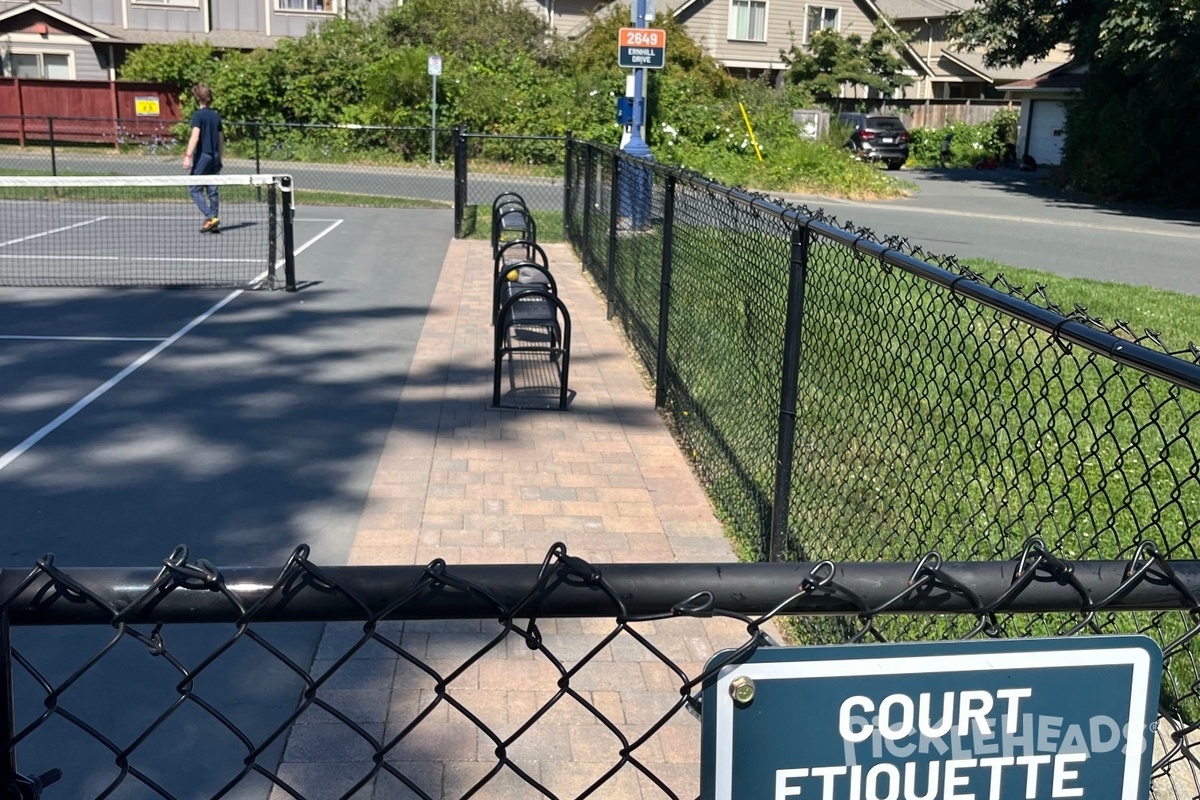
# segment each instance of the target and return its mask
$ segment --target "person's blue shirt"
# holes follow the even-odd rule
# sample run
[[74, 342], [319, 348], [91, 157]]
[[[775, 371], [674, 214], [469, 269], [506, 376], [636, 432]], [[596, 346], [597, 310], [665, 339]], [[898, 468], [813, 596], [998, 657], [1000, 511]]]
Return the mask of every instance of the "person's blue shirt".
[[220, 148], [220, 136], [222, 128], [221, 118], [215, 110], [205, 107], [195, 111], [191, 118], [191, 127], [199, 129], [200, 133], [199, 141], [192, 162], [191, 174], [212, 174], [220, 171], [221, 167]]

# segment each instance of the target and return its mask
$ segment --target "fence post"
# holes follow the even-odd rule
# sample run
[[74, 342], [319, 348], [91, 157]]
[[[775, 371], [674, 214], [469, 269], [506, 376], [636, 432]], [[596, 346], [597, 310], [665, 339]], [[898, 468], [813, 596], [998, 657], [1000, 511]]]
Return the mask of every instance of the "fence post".
[[586, 271], [589, 263], [591, 236], [590, 237], [594, 190], [593, 179], [593, 147], [589, 144], [585, 144], [585, 162], [583, 210], [583, 225], [581, 249], [581, 267]]
[[619, 183], [620, 159], [614, 153], [611, 157], [612, 167], [612, 177], [610, 189], [610, 220], [608, 242], [607, 267], [606, 285], [605, 290], [607, 298], [606, 319], [611, 320], [615, 314], [615, 306], [613, 294], [615, 282], [615, 269], [617, 232], [619, 208]]
[[14, 76], [14, 85], [17, 101], [18, 127], [18, 146], [23, 149], [26, 145], [26, 135], [25, 118], [23, 102], [23, 92], [21, 79]]
[[569, 242], [572, 238], [570, 234], [571, 218], [571, 203], [572, 183], [573, 143], [572, 130], [567, 130], [564, 151], [565, 158], [564, 171], [563, 216], [563, 226], [564, 238]]
[[56, 155], [56, 145], [54, 131], [54, 117], [47, 117], [48, 125], [48, 134], [50, 150], [51, 164], [51, 172], [52, 176], [57, 176]]
[[[795, 429], [804, 304], [804, 296], [811, 237], [808, 223], [799, 224], [792, 232], [788, 295], [785, 320], [783, 357], [774, 490], [768, 558], [771, 562], [783, 560], [788, 531], [788, 522], [795, 441]], [[806, 557], [801, 550], [798, 557], [802, 560]]]
[[655, 408], [664, 408], [666, 400], [666, 374], [667, 346], [673, 254], [673, 230], [675, 207], [676, 176], [668, 173], [665, 185], [662, 255], [659, 308], [658, 334], [655, 373]]
[[463, 238], [463, 223], [467, 194], [467, 154], [465, 130], [465, 126], [461, 124], [455, 127], [454, 142], [454, 232], [455, 238]]
[[121, 150], [121, 139], [120, 108], [117, 83], [115, 80], [110, 80], [109, 84], [114, 126], [114, 150], [119, 154]]
[[261, 160], [260, 155], [261, 133], [261, 121], [256, 121], [252, 123], [254, 139], [255, 165], [255, 174], [261, 174]]

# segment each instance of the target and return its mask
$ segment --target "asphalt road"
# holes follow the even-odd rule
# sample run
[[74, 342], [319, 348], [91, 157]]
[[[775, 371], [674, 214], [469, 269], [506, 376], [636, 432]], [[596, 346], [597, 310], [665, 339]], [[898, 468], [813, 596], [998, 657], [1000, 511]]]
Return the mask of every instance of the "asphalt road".
[[900, 235], [931, 253], [990, 259], [1005, 264], [1070, 276], [1156, 287], [1191, 294], [1200, 294], [1200, 213], [1130, 207], [1105, 207], [1067, 196], [1046, 186], [1041, 176], [1009, 171], [982, 172], [974, 170], [904, 170], [899, 176], [918, 185], [919, 191], [912, 197], [893, 201], [856, 202], [789, 195], [785, 198], [823, 209], [840, 219], [870, 228], [879, 236]]

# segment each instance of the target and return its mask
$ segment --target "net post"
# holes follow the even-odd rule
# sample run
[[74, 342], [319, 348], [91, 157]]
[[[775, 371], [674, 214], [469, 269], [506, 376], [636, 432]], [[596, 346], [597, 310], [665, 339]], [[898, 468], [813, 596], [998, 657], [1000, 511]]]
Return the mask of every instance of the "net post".
[[277, 209], [278, 195], [275, 183], [271, 182], [267, 188], [268, 226], [268, 282], [271, 288], [275, 288], [277, 279], [277, 266], [278, 250], [277, 244], [278, 228]]
[[290, 291], [296, 291], [294, 239], [293, 223], [294, 213], [294, 189], [291, 176], [280, 176], [279, 181], [282, 192], [283, 218], [284, 257], [285, 271], [285, 290]]

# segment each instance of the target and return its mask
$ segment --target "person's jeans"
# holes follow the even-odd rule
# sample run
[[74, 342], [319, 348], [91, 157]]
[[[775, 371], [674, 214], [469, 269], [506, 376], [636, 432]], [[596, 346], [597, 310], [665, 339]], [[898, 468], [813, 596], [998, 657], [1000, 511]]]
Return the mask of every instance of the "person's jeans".
[[[206, 185], [189, 186], [189, 193], [193, 201], [207, 220], [219, 216], [219, 187]], [[215, 164], [211, 156], [203, 155], [193, 164], [191, 175], [215, 175], [220, 173], [220, 164]]]

